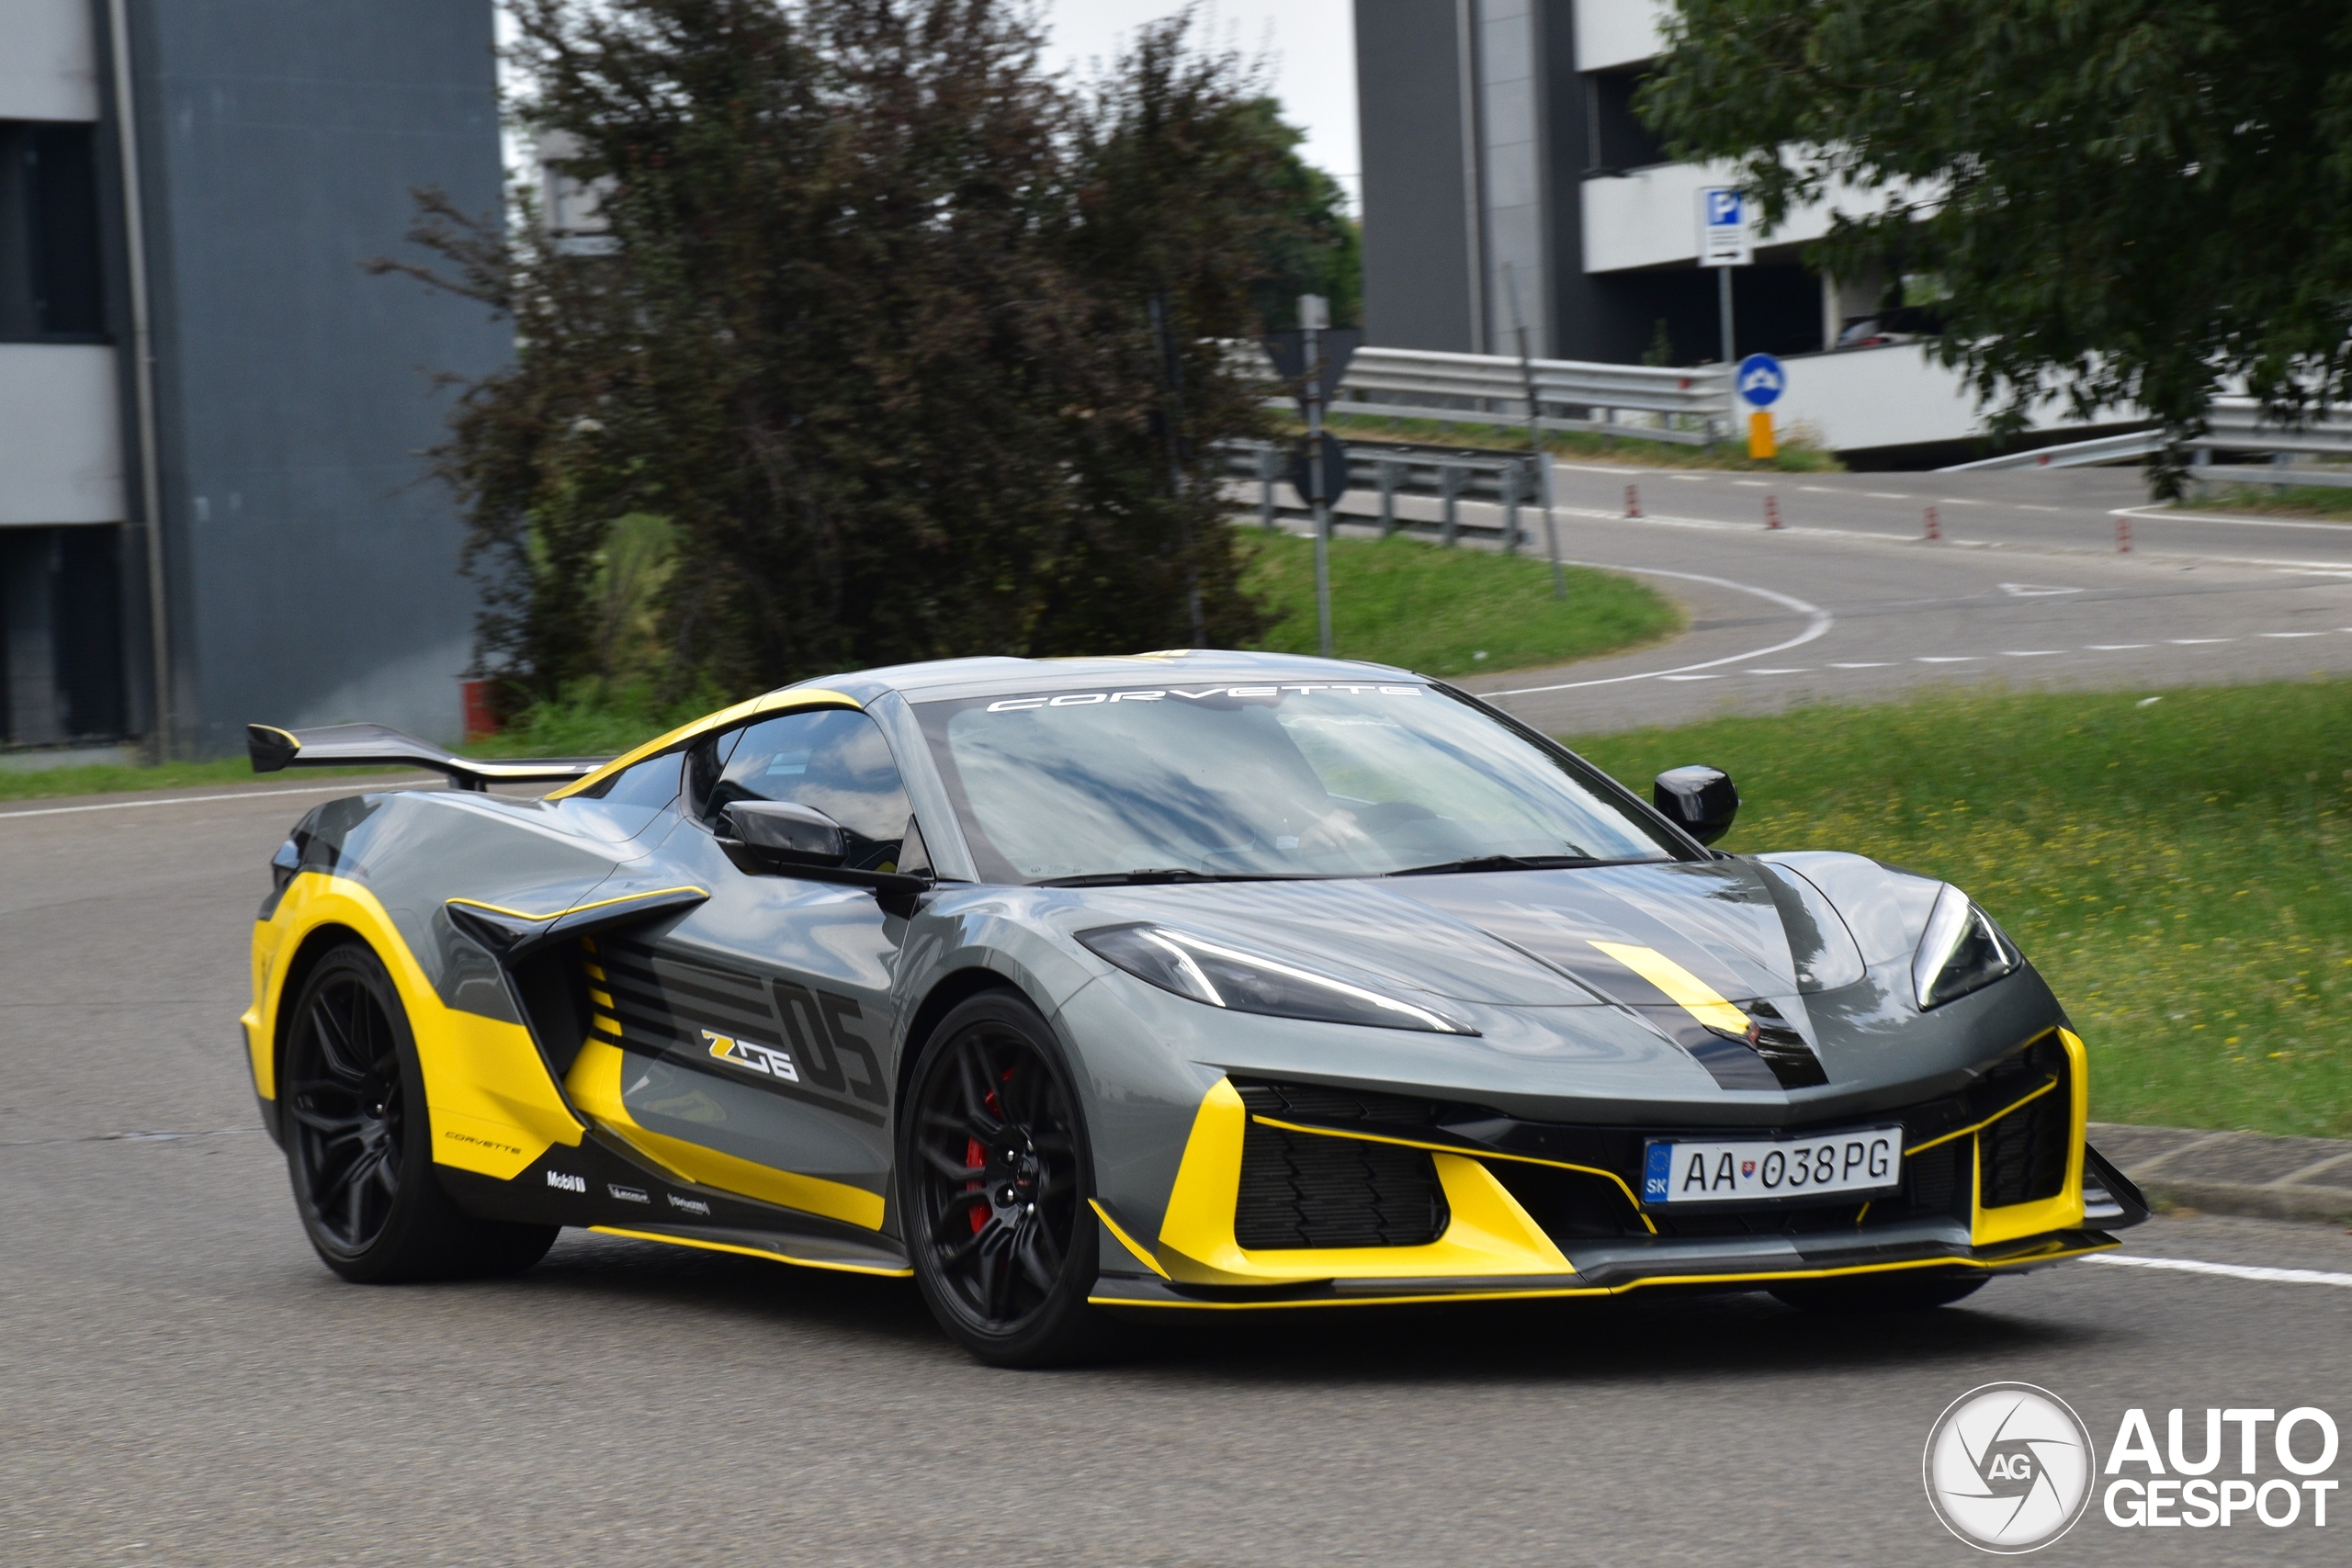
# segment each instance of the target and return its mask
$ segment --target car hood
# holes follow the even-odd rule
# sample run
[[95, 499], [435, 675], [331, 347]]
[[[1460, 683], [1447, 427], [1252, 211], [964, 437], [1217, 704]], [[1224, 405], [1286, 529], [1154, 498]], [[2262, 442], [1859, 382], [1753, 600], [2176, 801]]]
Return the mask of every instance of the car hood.
[[[1741, 859], [1537, 871], [1090, 889], [1083, 899], [1089, 916], [1158, 921], [1278, 956], [1337, 965], [1440, 997], [1498, 1006], [1591, 1006], [1623, 1000], [1626, 961], [1656, 968], [1640, 950], [1657, 955], [1726, 999], [1788, 997], [1862, 978], [1862, 953], [1830, 901], [1810, 879], [1766, 862]], [[1840, 855], [1866, 876], [1890, 874], [1869, 862]]]

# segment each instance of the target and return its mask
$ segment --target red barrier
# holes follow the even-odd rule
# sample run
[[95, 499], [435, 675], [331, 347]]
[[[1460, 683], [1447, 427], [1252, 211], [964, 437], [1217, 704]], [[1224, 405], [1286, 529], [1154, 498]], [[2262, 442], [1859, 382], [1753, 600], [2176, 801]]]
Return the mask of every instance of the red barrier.
[[1930, 506], [1925, 510], [1925, 539], [1931, 541], [1936, 541], [1941, 538], [1938, 513], [1936, 507]]
[[496, 735], [500, 728], [492, 696], [495, 682], [490, 680], [469, 680], [461, 682], [464, 710], [464, 739], [469, 742]]
[[1639, 503], [1637, 487], [1630, 484], [1625, 487], [1625, 516], [1629, 518], [1638, 518], [1643, 515]]
[[1780, 529], [1782, 525], [1776, 497], [1768, 494], [1764, 501], [1765, 524], [1766, 529]]
[[2120, 553], [2131, 553], [2132, 549], [2131, 524], [2131, 519], [2125, 515], [2119, 514], [2117, 518], [2117, 548]]

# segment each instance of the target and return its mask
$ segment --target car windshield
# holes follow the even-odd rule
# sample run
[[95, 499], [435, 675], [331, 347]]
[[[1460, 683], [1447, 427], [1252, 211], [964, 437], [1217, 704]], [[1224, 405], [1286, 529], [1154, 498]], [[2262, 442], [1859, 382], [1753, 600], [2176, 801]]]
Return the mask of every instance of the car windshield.
[[1491, 865], [1673, 859], [1689, 852], [1669, 833], [1619, 801], [1597, 775], [1463, 702], [1425, 685], [1313, 682], [1260, 686], [1169, 687], [947, 700], [918, 705], [927, 737], [984, 879], [1037, 883], [1094, 878], [1386, 874], [1484, 860]]

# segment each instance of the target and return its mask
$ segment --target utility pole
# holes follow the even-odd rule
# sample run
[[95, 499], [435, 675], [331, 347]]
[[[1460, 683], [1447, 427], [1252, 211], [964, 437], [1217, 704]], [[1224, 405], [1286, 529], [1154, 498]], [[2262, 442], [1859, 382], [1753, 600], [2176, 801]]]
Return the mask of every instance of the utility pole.
[[1307, 423], [1307, 464], [1311, 507], [1315, 530], [1315, 570], [1319, 651], [1324, 658], [1332, 657], [1333, 646], [1329, 573], [1329, 510], [1323, 457], [1323, 367], [1320, 335], [1329, 325], [1328, 299], [1307, 293], [1299, 297], [1298, 309], [1306, 372], [1304, 392]]
[[1731, 269], [1727, 265], [1715, 267], [1717, 273], [1722, 362], [1727, 368], [1736, 363], [1734, 345], [1733, 284]]
[[[1510, 294], [1527, 407], [1527, 427], [1535, 476], [1539, 486], [1555, 601], [1565, 600], [1565, 581], [1557, 538], [1550, 462], [1542, 440], [1537, 389], [1532, 364], [1528, 333], [1521, 310], [1514, 266], [1506, 263], [1505, 276]], [[1518, 540], [1511, 539], [1508, 550], [1515, 554]]]

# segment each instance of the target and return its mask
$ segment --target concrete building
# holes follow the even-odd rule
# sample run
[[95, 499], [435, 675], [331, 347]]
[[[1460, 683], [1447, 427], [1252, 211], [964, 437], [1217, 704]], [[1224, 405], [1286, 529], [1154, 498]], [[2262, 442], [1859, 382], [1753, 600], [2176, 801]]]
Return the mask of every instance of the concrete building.
[[[1663, 52], [1661, 0], [1355, 0], [1362, 164], [1366, 339], [1385, 347], [1516, 355], [1521, 327], [1534, 355], [1569, 360], [1696, 365], [1721, 358], [1717, 277], [1698, 265], [1698, 194], [1703, 186], [1737, 183], [1730, 166], [1675, 163], [1634, 112], [1634, 93]], [[1831, 352], [1849, 326], [1900, 302], [1900, 280], [1829, 280], [1807, 271], [1800, 253], [1828, 230], [1830, 209], [1803, 209], [1758, 245], [1753, 265], [1733, 269], [1736, 355], [1819, 355], [1791, 367], [1788, 397], [1774, 415], [1861, 466], [1907, 465], [1970, 457], [1984, 422], [1960, 378], [1902, 344]], [[2063, 439], [2061, 410], [2051, 404], [2030, 423]]]
[[422, 452], [443, 438], [448, 401], [435, 375], [481, 376], [509, 355], [509, 334], [479, 307], [408, 279], [368, 276], [364, 260], [407, 252], [414, 187], [439, 186], [468, 211], [497, 213], [503, 187], [490, 0], [0, 0], [0, 740], [15, 761], [160, 738], [176, 756], [233, 751], [248, 719], [295, 725], [368, 717], [453, 739], [478, 596], [457, 570], [462, 528], [445, 489], [425, 477]]

